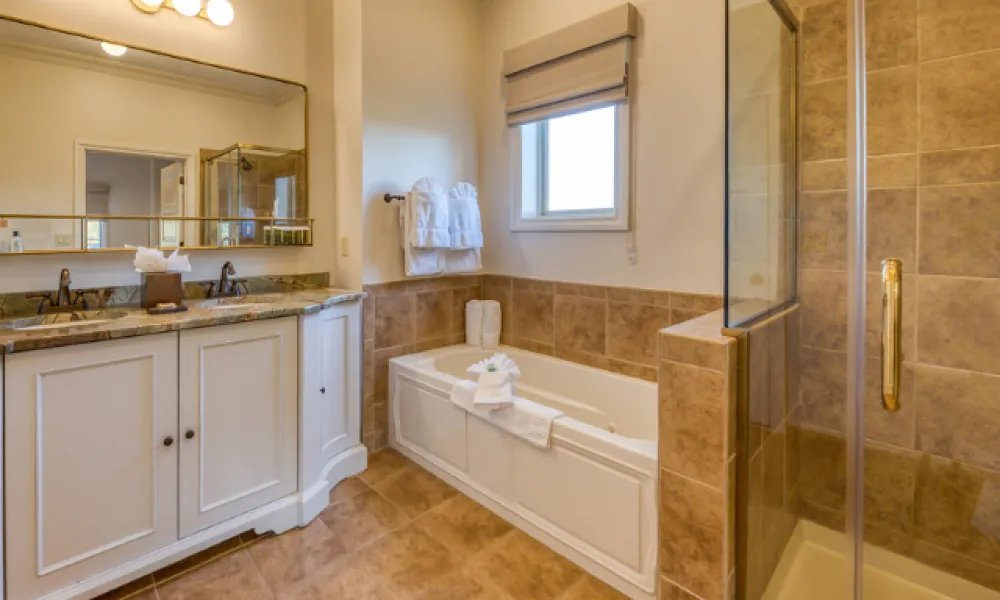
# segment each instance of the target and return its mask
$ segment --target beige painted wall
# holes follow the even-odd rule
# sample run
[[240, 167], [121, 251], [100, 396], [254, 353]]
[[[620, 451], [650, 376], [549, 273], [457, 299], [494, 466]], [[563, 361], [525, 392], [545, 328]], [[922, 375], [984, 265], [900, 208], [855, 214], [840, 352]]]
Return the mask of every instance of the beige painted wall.
[[501, 68], [504, 50], [618, 5], [620, 0], [484, 0], [484, 69], [478, 83], [483, 89], [484, 107], [481, 123], [481, 199], [487, 231], [485, 266], [489, 272], [609, 285], [630, 286], [721, 294], [723, 277], [724, 85], [724, 3], [701, 0], [634, 0], [640, 16], [640, 36], [635, 49], [633, 128], [634, 205], [637, 263], [629, 264], [624, 233], [511, 233], [509, 225], [511, 194], [506, 126], [504, 122]]
[[[318, 87], [333, 76], [329, 69], [309, 67], [308, 56], [317, 45], [332, 44], [334, 22], [307, 30], [307, 6], [327, 0], [243, 0], [236, 4], [236, 19], [230, 28], [220, 29], [202, 20], [185, 19], [168, 11], [151, 17], [142, 14], [125, 0], [88, 0], [73, 2], [58, 0], [0, 0], [0, 14], [164, 51], [204, 61], [298, 81]], [[320, 191], [311, 193], [311, 213], [317, 220], [316, 244], [313, 248], [196, 253], [192, 258], [194, 270], [186, 279], [206, 279], [217, 277], [222, 261], [233, 260], [240, 275], [253, 275], [321, 271], [336, 272], [334, 174], [328, 158], [312, 156], [310, 172], [310, 187]], [[50, 289], [56, 284], [60, 267], [70, 267], [76, 287], [137, 284], [129, 254], [110, 254], [101, 256], [83, 255], [0, 257], [0, 292]], [[330, 146], [333, 134], [327, 121], [325, 128], [315, 126], [317, 109], [310, 104], [310, 146]], [[345, 285], [352, 283], [335, 276], [335, 282]]]
[[430, 176], [446, 187], [463, 180], [478, 185], [477, 118], [481, 80], [480, 41], [480, 1], [470, 0], [365, 0], [363, 16], [363, 161], [364, 283], [373, 283], [404, 278], [398, 223], [398, 203], [387, 205], [381, 199], [386, 192], [403, 193], [423, 176]]

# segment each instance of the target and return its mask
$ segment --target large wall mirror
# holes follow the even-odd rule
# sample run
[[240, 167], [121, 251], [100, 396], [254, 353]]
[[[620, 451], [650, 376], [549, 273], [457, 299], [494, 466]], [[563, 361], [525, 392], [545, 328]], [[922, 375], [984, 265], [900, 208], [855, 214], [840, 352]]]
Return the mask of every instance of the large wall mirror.
[[139, 246], [200, 248], [308, 245], [312, 243], [306, 183], [306, 89], [303, 85], [223, 68], [38, 26], [0, 16], [0, 123], [0, 254], [101, 251]]

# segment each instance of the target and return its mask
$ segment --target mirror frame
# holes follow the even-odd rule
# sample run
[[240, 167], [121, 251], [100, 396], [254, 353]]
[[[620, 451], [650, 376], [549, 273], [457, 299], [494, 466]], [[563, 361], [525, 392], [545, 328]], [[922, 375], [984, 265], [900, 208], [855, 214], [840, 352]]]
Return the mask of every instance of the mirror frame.
[[[198, 221], [247, 222], [251, 221], [272, 224], [276, 221], [303, 223], [309, 228], [308, 242], [298, 244], [187, 246], [180, 247], [185, 251], [238, 250], [313, 247], [314, 218], [284, 219], [279, 218], [223, 219], [216, 217], [194, 217], [190, 216], [165, 218], [158, 215], [101, 215], [10, 213], [0, 212], [0, 222], [10, 219], [78, 220], [82, 231], [86, 231], [86, 223], [90, 220], [120, 219], [125, 220], [147, 220], [150, 226], [159, 221]], [[186, 62], [270, 80], [301, 88], [304, 96], [304, 138], [306, 201], [306, 213], [311, 213], [309, 149], [309, 90], [307, 85], [301, 82], [277, 77], [146, 47], [58, 27], [0, 13], [0, 21], [7, 21], [95, 41], [121, 45], [132, 49]], [[88, 249], [83, 242], [81, 248], [28, 250], [18, 253], [8, 252], [0, 253], [0, 257], [61, 254], [102, 254], [118, 252], [135, 252], [134, 247]], [[199, 187], [204, 184], [203, 175], [199, 174]], [[157, 247], [164, 250], [172, 250], [176, 247]], [[195, 166], [199, 172], [203, 169], [200, 164]]]

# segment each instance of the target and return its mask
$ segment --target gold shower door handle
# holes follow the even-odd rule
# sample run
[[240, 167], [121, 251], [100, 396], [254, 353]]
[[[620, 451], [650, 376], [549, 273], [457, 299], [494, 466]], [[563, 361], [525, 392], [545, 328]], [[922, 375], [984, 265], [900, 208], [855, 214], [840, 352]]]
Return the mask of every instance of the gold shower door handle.
[[883, 408], [890, 412], [900, 411], [900, 389], [902, 358], [902, 260], [891, 258], [882, 261], [883, 309], [883, 325], [881, 351], [881, 400]]

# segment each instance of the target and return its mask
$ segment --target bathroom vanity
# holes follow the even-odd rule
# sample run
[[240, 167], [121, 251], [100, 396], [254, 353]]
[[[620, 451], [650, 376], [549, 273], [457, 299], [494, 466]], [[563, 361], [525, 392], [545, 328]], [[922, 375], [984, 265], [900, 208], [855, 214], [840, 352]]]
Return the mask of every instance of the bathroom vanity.
[[0, 329], [2, 359], [4, 535], [6, 599], [90, 598], [248, 530], [280, 532], [309, 523], [327, 506], [330, 488], [366, 467], [366, 451], [360, 443], [361, 294], [325, 289], [244, 299], [228, 304], [194, 306], [180, 315], [152, 316], [136, 311], [111, 312], [75, 326], [73, 322]]

